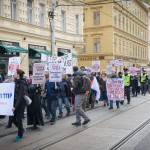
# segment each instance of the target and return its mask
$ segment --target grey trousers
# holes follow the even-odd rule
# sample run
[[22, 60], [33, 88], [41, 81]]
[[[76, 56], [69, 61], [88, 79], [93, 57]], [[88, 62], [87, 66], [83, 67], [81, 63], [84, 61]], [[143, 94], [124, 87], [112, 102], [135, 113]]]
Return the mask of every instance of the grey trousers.
[[84, 120], [88, 120], [89, 118], [85, 113], [82, 108], [82, 105], [85, 99], [86, 95], [85, 94], [81, 94], [79, 95], [75, 95], [75, 103], [76, 117], [76, 122], [81, 122], [81, 116]]

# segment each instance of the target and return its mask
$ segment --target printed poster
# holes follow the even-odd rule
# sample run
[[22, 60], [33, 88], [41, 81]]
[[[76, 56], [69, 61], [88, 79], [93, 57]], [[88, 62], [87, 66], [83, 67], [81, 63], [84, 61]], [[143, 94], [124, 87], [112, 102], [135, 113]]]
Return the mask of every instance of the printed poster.
[[12, 107], [13, 109], [14, 99], [14, 92], [15, 84], [13, 83], [1, 83], [0, 86], [0, 90], [1, 88], [0, 93], [0, 115], [9, 116], [13, 116]]
[[21, 61], [20, 57], [11, 57], [9, 58], [8, 71], [8, 76], [12, 76], [16, 73], [16, 69], [20, 69], [20, 59]]
[[100, 61], [92, 61], [92, 72], [100, 72]]
[[45, 63], [34, 63], [33, 68], [33, 73], [32, 84], [40, 84], [44, 83], [45, 77]]
[[124, 83], [123, 79], [117, 78], [108, 78], [106, 83], [107, 91], [108, 100], [114, 100], [112, 101], [120, 100], [124, 100]]

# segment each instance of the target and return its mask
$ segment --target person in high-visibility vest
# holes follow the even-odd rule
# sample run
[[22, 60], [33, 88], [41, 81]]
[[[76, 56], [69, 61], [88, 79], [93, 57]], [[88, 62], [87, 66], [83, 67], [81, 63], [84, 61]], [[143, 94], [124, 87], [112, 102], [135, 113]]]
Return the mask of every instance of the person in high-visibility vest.
[[131, 99], [130, 94], [131, 78], [132, 78], [130, 74], [128, 73], [128, 69], [124, 69], [124, 73], [125, 71], [124, 75], [122, 75], [123, 80], [124, 78], [124, 84], [125, 94], [127, 97], [127, 104], [130, 104]]
[[143, 71], [143, 72], [140, 76], [141, 89], [142, 95], [146, 96], [144, 95], [146, 95], [147, 87], [148, 75], [147, 77], [146, 71]]

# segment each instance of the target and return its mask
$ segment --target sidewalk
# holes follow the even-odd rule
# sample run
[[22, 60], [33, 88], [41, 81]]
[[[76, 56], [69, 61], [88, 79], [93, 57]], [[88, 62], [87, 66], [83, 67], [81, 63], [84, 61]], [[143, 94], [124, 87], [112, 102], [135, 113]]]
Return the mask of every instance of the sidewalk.
[[[12, 124], [12, 128], [5, 129], [5, 125], [6, 126], [8, 121], [8, 117], [7, 117], [3, 119], [0, 119], [0, 138], [7, 135], [12, 134], [17, 132], [17, 128], [13, 125]], [[23, 120], [23, 124], [24, 128], [28, 129], [29, 128], [33, 126], [27, 126], [27, 118], [25, 114], [25, 118]], [[49, 118], [48, 120], [45, 116], [44, 110], [43, 109], [43, 114], [44, 122], [47, 123], [49, 122]], [[99, 107], [102, 106], [103, 101], [102, 103], [101, 101], [97, 104], [95, 104], [95, 108], [94, 109]], [[61, 119], [67, 118], [65, 117], [66, 111], [65, 106], [63, 110], [64, 114], [64, 115]], [[71, 107], [71, 115], [69, 116], [74, 115], [74, 113], [72, 109], [74, 107]], [[57, 117], [59, 115], [58, 108], [57, 110]], [[59, 118], [58, 121], [60, 120]]]

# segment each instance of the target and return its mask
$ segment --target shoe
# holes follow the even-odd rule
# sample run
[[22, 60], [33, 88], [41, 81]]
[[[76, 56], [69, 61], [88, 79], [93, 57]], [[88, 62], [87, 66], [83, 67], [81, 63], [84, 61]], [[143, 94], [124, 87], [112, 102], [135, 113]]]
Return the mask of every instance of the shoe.
[[8, 125], [4, 127], [7, 129], [12, 127], [13, 126]]
[[130, 104], [130, 102], [127, 102], [127, 104]]
[[124, 101], [120, 101], [120, 104], [123, 105], [124, 103]]
[[59, 114], [58, 118], [62, 118], [64, 116], [61, 114]]
[[98, 103], [97, 99], [96, 101], [95, 101], [97, 105]]
[[66, 117], [70, 116], [70, 112], [67, 112]]
[[55, 125], [57, 123], [55, 122], [51, 122], [51, 125]]
[[118, 110], [120, 107], [117, 107]]
[[114, 108], [113, 107], [109, 107], [110, 110]]
[[14, 142], [19, 142], [23, 139], [21, 137], [17, 135], [15, 139], [14, 138]]
[[76, 126], [81, 126], [81, 122], [76, 122], [74, 123], [71, 124], [75, 126], [78, 127]]
[[90, 119], [86, 120], [81, 124], [84, 125], [85, 125], [91, 121]]
[[31, 128], [31, 130], [35, 130], [39, 127], [35, 126], [34, 126]]

